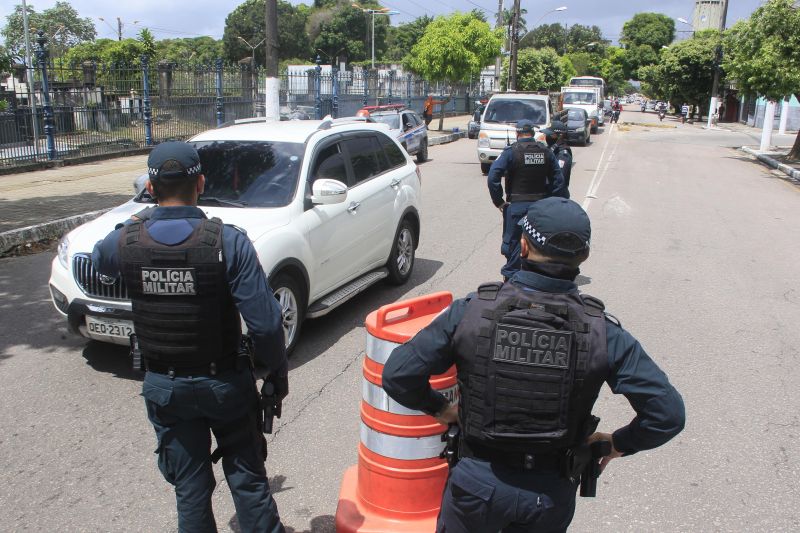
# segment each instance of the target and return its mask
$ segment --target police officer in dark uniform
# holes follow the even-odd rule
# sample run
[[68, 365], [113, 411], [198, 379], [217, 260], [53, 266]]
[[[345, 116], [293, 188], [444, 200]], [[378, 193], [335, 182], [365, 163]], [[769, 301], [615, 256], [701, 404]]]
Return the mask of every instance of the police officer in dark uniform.
[[540, 133], [544, 134], [546, 143], [555, 156], [562, 171], [564, 178], [564, 187], [568, 190], [571, 174], [573, 159], [572, 151], [564, 138], [567, 131], [566, 125], [562, 122], [558, 121], [554, 121], [550, 127], [542, 129]]
[[[180, 532], [217, 531], [210, 500], [216, 484], [211, 463], [221, 456], [223, 469], [234, 500], [240, 529], [247, 532], [284, 532], [265, 472], [266, 444], [257, 419], [258, 393], [249, 357], [240, 355], [241, 326], [240, 313], [247, 326], [257, 369], [274, 388], [278, 401], [288, 394], [288, 369], [280, 308], [268, 285], [252, 244], [243, 232], [216, 219], [208, 219], [196, 205], [205, 183], [197, 150], [187, 143], [171, 142], [158, 145], [148, 157], [148, 190], [160, 205], [120, 225], [94, 248], [93, 262], [100, 274], [122, 278], [131, 297], [134, 328], [146, 369], [142, 391], [148, 415], [157, 435], [158, 466], [166, 480], [175, 486]], [[210, 449], [212, 431], [219, 446], [212, 457]]]
[[[507, 147], [493, 163], [488, 174], [488, 186], [492, 201], [501, 211], [504, 217], [503, 241], [501, 247], [501, 253], [506, 257], [507, 263], [501, 269], [501, 273], [507, 280], [520, 269], [520, 242], [521, 232], [518, 223], [532, 202], [551, 196], [569, 197], [561, 170], [556, 159], [548, 148], [534, 140], [534, 124], [529, 120], [521, 120], [517, 122], [517, 142]], [[503, 199], [503, 188], [500, 181], [504, 174], [506, 178], [505, 185], [506, 200]]]
[[[458, 300], [407, 343], [394, 349], [383, 370], [383, 387], [392, 398], [404, 406], [436, 417], [442, 424], [460, 423], [459, 461], [451, 470], [444, 492], [437, 530], [441, 533], [516, 531], [565, 532], [574, 514], [578, 478], [591, 465], [599, 471], [612, 459], [663, 445], [682, 430], [685, 416], [682, 398], [638, 342], [605, 310], [601, 301], [579, 293], [574, 281], [589, 252], [590, 226], [588, 216], [576, 202], [561, 198], [549, 198], [533, 203], [520, 223], [524, 229], [522, 270], [505, 283], [487, 283], [465, 299]], [[615, 394], [624, 394], [636, 413], [634, 420], [610, 434], [596, 431], [598, 420], [590, 413], [604, 381]], [[457, 369], [460, 397], [458, 405], [452, 405], [429, 385], [429, 376], [443, 373], [454, 363]], [[591, 450], [607, 447], [605, 458], [591, 461]]]

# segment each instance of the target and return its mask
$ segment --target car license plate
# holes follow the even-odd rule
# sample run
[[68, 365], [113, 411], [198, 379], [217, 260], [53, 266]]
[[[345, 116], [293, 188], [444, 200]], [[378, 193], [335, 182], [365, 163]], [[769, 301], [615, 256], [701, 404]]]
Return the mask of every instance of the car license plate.
[[87, 329], [90, 336], [98, 336], [124, 338], [129, 338], [134, 332], [133, 325], [131, 321], [102, 319], [86, 315], [86, 319]]

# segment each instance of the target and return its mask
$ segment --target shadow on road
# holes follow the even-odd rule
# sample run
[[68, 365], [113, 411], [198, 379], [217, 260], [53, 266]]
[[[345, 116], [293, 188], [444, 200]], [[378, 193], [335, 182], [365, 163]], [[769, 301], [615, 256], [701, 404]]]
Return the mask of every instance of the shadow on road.
[[46, 196], [16, 200], [0, 199], [0, 211], [3, 215], [0, 221], [0, 232], [11, 230], [66, 217], [106, 208], [114, 207], [126, 202], [132, 197], [133, 189], [130, 194], [106, 194], [90, 192], [84, 192], [78, 195]]
[[116, 378], [138, 381], [142, 381], [145, 373], [133, 370], [131, 360], [129, 348], [126, 346], [116, 345], [90, 340], [86, 345], [82, 353], [88, 365], [92, 367], [95, 371], [111, 374]]
[[398, 287], [382, 282], [378, 282], [363, 293], [356, 296], [350, 301], [323, 317], [305, 321], [300, 338], [290, 361], [290, 369], [297, 368], [310, 361], [327, 350], [352, 330], [362, 326], [367, 315], [382, 306], [396, 301], [415, 288], [431, 279], [444, 264], [439, 261], [417, 258], [411, 279], [404, 285]]

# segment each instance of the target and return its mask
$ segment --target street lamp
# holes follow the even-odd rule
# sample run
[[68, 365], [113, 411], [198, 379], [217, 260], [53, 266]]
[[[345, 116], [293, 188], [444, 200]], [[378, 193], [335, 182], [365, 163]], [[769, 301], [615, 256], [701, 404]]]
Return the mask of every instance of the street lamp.
[[371, 55], [372, 61], [372, 69], [375, 69], [375, 14], [389, 16], [398, 14], [401, 12], [387, 8], [374, 9], [372, 8], [366, 8], [356, 3], [351, 3], [352, 7], [359, 9], [363, 12], [372, 15], [371, 31], [372, 35]]
[[538, 26], [539, 22], [548, 15], [557, 12], [565, 11], [569, 8], [566, 6], [562, 6], [557, 8], [556, 8], [546, 13], [539, 18], [534, 25], [534, 26]]
[[253, 95], [253, 104], [255, 109], [257, 97], [257, 87], [256, 80], [257, 78], [255, 70], [255, 50], [266, 41], [263, 39], [256, 44], [252, 46], [247, 40], [240, 36], [236, 37], [251, 49], [251, 74], [250, 72]]

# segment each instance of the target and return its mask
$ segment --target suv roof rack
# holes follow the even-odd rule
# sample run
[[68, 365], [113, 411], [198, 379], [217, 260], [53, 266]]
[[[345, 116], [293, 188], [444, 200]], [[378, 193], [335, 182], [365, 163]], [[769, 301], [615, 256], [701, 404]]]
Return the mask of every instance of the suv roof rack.
[[246, 118], [231, 120], [233, 121], [228, 121], [219, 126], [217, 129], [224, 128], [234, 125], [263, 122], [267, 122], [267, 117], [249, 117], [251, 118]]
[[359, 117], [353, 116], [337, 118], [333, 119], [331, 115], [327, 115], [316, 129], [319, 130], [326, 130], [336, 126], [358, 123], [375, 123], [375, 121], [368, 117]]

